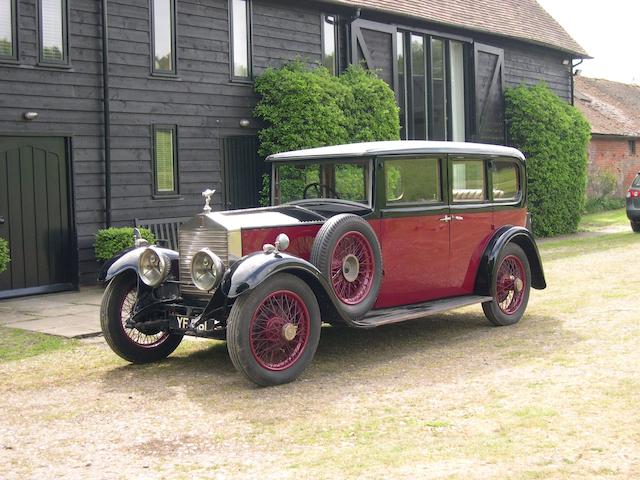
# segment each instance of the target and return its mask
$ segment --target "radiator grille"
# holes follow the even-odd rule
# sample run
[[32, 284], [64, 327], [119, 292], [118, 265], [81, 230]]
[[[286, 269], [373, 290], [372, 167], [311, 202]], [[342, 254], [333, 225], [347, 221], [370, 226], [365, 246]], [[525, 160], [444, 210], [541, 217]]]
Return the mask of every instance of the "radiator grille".
[[181, 292], [183, 296], [205, 298], [209, 298], [209, 294], [198, 289], [193, 283], [191, 278], [190, 269], [191, 261], [195, 253], [203, 248], [208, 248], [222, 259], [225, 265], [228, 266], [228, 239], [226, 230], [212, 230], [210, 227], [205, 229], [187, 230], [180, 229], [179, 237], [180, 270]]

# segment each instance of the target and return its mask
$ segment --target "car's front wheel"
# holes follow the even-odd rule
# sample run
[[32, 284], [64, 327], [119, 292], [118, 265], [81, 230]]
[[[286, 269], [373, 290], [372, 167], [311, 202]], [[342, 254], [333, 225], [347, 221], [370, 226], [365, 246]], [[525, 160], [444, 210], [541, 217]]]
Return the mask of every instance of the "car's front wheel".
[[504, 247], [496, 263], [491, 282], [491, 293], [493, 300], [482, 304], [485, 315], [490, 322], [498, 326], [503, 326], [515, 324], [522, 318], [527, 306], [530, 292], [531, 280], [531, 272], [528, 259], [522, 248], [515, 244], [511, 243]]
[[164, 359], [176, 349], [182, 340], [183, 336], [155, 328], [141, 330], [128, 326], [127, 322], [135, 305], [137, 297], [137, 279], [135, 275], [126, 273], [120, 275], [112, 280], [107, 287], [103, 296], [100, 314], [102, 332], [107, 343], [116, 354], [128, 361], [134, 363], [147, 363]]
[[234, 304], [227, 322], [227, 346], [233, 365], [250, 380], [261, 386], [270, 386], [290, 382], [300, 375], [313, 358], [319, 341], [321, 325], [320, 311], [315, 295], [308, 285], [298, 277], [285, 273], [280, 273], [267, 280], [250, 292], [239, 297]]

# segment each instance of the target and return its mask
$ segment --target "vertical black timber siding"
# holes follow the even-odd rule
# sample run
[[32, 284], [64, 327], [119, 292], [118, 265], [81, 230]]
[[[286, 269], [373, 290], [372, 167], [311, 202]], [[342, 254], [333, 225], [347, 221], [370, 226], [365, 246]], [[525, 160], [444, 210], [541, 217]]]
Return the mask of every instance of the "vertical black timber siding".
[[[80, 270], [84, 272], [93, 272], [96, 267], [93, 251], [94, 234], [103, 224], [104, 219], [102, 121], [100, 14], [100, 2], [96, 0], [69, 0], [69, 36], [70, 68], [48, 68], [38, 67], [36, 0], [19, 0], [19, 64], [15, 65], [0, 63], [0, 136], [23, 135], [71, 137], [75, 195], [75, 222], [77, 226]], [[23, 121], [22, 114], [26, 111], [39, 112], [39, 118], [31, 122]], [[91, 280], [85, 275], [84, 280]]]

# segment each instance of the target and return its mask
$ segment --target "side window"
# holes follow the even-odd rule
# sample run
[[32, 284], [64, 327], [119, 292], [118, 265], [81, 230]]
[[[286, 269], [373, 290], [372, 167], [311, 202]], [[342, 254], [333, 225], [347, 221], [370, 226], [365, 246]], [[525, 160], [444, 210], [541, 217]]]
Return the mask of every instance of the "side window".
[[66, 0], [40, 0], [38, 4], [39, 5], [40, 25], [40, 48], [39, 59], [41, 63], [58, 64], [64, 64], [68, 63], [67, 45], [67, 9]]
[[15, 0], [0, 0], [0, 59], [17, 59], [16, 44], [16, 5]]
[[454, 159], [452, 163], [452, 200], [454, 203], [463, 202], [474, 202], [483, 201], [487, 198], [485, 184], [485, 169], [483, 160]]
[[322, 34], [323, 48], [322, 63], [332, 74], [336, 75], [338, 72], [338, 65], [337, 48], [338, 20], [336, 15], [323, 15], [322, 20]]
[[151, 9], [153, 49], [152, 68], [153, 73], [168, 74], [176, 74], [175, 49], [176, 29], [175, 4], [174, 0], [151, 0]]
[[386, 160], [384, 168], [385, 176], [386, 202], [387, 206], [407, 206], [421, 204], [438, 203], [442, 201], [440, 160], [436, 158], [417, 158], [411, 159]]
[[249, 80], [252, 75], [250, 35], [250, 0], [229, 0], [230, 30], [230, 46], [231, 68], [231, 75], [233, 79], [244, 80]]
[[154, 195], [178, 194], [177, 165], [176, 126], [156, 126], [153, 127], [153, 155], [154, 177]]
[[492, 172], [493, 194], [493, 199], [497, 201], [506, 200], [516, 200], [519, 196], [520, 190], [519, 173], [517, 164], [509, 161], [501, 161], [499, 160], [494, 162]]

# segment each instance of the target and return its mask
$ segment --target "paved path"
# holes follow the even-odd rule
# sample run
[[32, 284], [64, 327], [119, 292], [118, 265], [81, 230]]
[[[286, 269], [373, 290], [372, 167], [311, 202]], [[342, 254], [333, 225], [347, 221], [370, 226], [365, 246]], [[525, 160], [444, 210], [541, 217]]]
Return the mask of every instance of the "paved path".
[[67, 292], [34, 296], [0, 301], [0, 325], [15, 328], [39, 332], [71, 338], [82, 338], [100, 335], [99, 309], [103, 290], [98, 287], [88, 287], [76, 292]]

